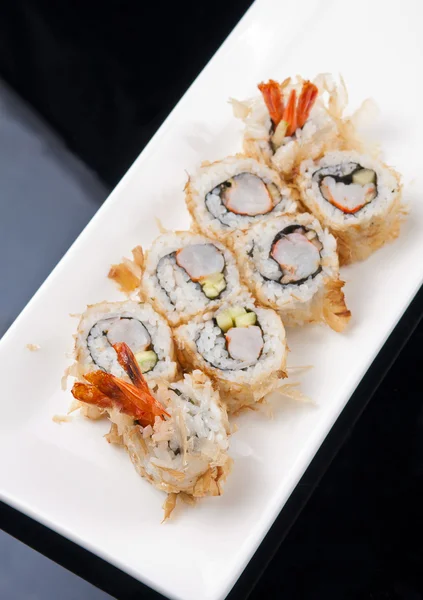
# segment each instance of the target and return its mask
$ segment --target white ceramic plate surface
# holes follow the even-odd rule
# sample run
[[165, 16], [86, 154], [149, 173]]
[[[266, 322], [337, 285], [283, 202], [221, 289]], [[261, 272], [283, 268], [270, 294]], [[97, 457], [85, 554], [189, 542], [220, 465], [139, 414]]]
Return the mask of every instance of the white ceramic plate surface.
[[[252, 556], [360, 380], [421, 285], [423, 278], [423, 153], [422, 84], [419, 76], [423, 54], [420, 0], [335, 2], [312, 0], [288, 3], [277, 0], [257, 0], [168, 118], [101, 209], [0, 342], [1, 397], [0, 402], [0, 487], [2, 499], [173, 599], [182, 600], [217, 600], [225, 597]], [[179, 509], [171, 522], [161, 525], [163, 496], [138, 477], [124, 452], [105, 443], [106, 423], [91, 423], [76, 416], [72, 423], [57, 425], [51, 416], [66, 413], [71, 395], [60, 390], [60, 378], [68, 363], [76, 321], [68, 314], [82, 312], [87, 304], [121, 297], [106, 276], [109, 267], [139, 243], [147, 247], [157, 234], [156, 215], [169, 228], [186, 228], [189, 223], [182, 192], [187, 173], [203, 160], [215, 160], [240, 149], [242, 124], [232, 117], [228, 97], [245, 98], [255, 93], [257, 81], [300, 73], [308, 79], [323, 71], [342, 73], [349, 87], [351, 109], [356, 108], [367, 95], [375, 99], [382, 111], [374, 130], [383, 143], [386, 160], [404, 175], [406, 199], [411, 203], [411, 215], [398, 240], [373, 255], [369, 260], [344, 270], [347, 300], [353, 315], [349, 331], [341, 336], [320, 325], [289, 331], [290, 365], [315, 365], [301, 379], [304, 391], [316, 401], [316, 407], [286, 403], [275, 409], [273, 421], [263, 415], [247, 414], [238, 419], [239, 430], [232, 438], [232, 452], [236, 464], [222, 497], [202, 500], [195, 508]], [[27, 351], [27, 342], [41, 345], [39, 352]]]

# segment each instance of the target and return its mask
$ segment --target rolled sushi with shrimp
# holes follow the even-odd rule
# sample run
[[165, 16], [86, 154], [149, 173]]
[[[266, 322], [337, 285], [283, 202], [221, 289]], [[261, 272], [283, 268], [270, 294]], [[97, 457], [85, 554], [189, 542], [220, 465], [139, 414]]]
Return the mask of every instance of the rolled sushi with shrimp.
[[233, 232], [246, 229], [256, 222], [265, 221], [276, 215], [295, 211], [296, 205], [292, 198], [290, 189], [282, 183], [280, 177], [275, 171], [253, 159], [238, 154], [213, 163], [203, 163], [197, 173], [190, 177], [185, 189], [187, 206], [194, 222], [193, 227], [206, 235], [230, 244]]
[[168, 232], [158, 237], [153, 243], [146, 255], [141, 285], [141, 293], [144, 298], [149, 300], [157, 311], [164, 316], [173, 327], [196, 315], [215, 308], [239, 291], [239, 274], [234, 256], [226, 247], [219, 242], [191, 232]]
[[330, 74], [317, 75], [313, 83], [298, 76], [296, 79], [288, 78], [280, 83], [274, 80], [257, 84], [260, 94], [246, 101], [231, 100], [235, 116], [242, 119], [245, 125], [243, 143], [244, 151], [248, 155], [265, 162], [280, 172], [284, 177], [289, 178], [301, 161], [307, 158], [317, 158], [325, 151], [341, 148], [348, 142], [348, 134], [352, 132], [349, 121], [343, 119], [343, 113], [347, 100], [347, 94], [343, 80], [338, 85]]
[[263, 399], [265, 395], [281, 386], [281, 379], [286, 377], [285, 367], [287, 350], [284, 327], [279, 316], [275, 311], [256, 305], [248, 294], [242, 294], [231, 302], [225, 304], [215, 311], [194, 319], [174, 330], [175, 339], [181, 364], [187, 369], [199, 369], [210, 377], [219, 392], [229, 411], [233, 413], [245, 406], [250, 406]]
[[350, 318], [350, 312], [347, 308], [342, 288], [344, 283], [339, 276], [339, 264], [336, 249], [336, 240], [327, 230], [323, 230], [318, 220], [310, 214], [302, 214], [280, 216], [266, 222], [256, 224], [243, 234], [238, 236], [234, 245], [234, 249], [244, 282], [259, 302], [278, 311], [285, 326], [301, 325], [307, 323], [323, 321], [336, 331], [343, 331]]
[[137, 472], [158, 489], [169, 494], [165, 506], [165, 519], [170, 515], [179, 494], [195, 499], [209, 495], [214, 496], [221, 495], [223, 483], [230, 470], [232, 462], [228, 455], [228, 440], [229, 428], [226, 410], [208, 377], [199, 371], [184, 375], [183, 379], [173, 382], [162, 380], [148, 384], [133, 353], [126, 343], [113, 344], [117, 359], [125, 375], [125, 380], [102, 370], [88, 372], [85, 376], [85, 382], [74, 383], [72, 392], [77, 401], [87, 404], [105, 412], [111, 422], [111, 429], [106, 438], [109, 442], [124, 445]]
[[301, 195], [301, 203], [317, 217], [323, 226], [328, 228], [337, 239], [339, 256], [341, 264], [347, 264], [367, 258], [371, 253], [399, 235], [401, 222], [406, 212], [402, 200], [402, 188], [398, 173], [377, 159], [351, 151], [340, 151], [326, 154], [318, 161], [306, 160], [301, 165], [297, 185]]
[[89, 306], [82, 316], [78, 328], [76, 336], [75, 349], [77, 372], [78, 377], [82, 378], [88, 373], [99, 369], [118, 377], [125, 378], [125, 373], [120, 364], [113, 345], [122, 342], [126, 343], [134, 354], [141, 371], [148, 381], [160, 378], [172, 381], [177, 377], [178, 367], [175, 358], [175, 350], [170, 328], [164, 318], [157, 313], [148, 303], [141, 303], [134, 301], [123, 302], [105, 302]]

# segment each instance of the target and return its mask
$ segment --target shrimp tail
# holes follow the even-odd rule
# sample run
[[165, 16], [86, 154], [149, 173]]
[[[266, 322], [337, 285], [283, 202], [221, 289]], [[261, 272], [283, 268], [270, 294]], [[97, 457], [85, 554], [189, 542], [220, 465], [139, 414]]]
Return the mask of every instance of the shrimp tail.
[[318, 88], [314, 84], [309, 81], [305, 81], [302, 87], [302, 90], [298, 101], [297, 110], [297, 127], [302, 128], [309, 116], [312, 108], [316, 100], [318, 93]]
[[296, 99], [296, 92], [294, 88], [290, 93], [287, 105], [285, 108], [283, 116], [283, 120], [287, 122], [288, 126], [286, 132], [286, 136], [290, 136], [296, 131], [297, 127], [297, 122]]
[[[129, 377], [137, 391], [136, 395], [146, 404], [147, 404], [156, 416], [169, 416], [162, 406], [151, 393], [147, 383], [144, 377], [132, 351], [126, 343], [118, 343], [113, 345], [113, 347], [117, 354], [118, 361]], [[131, 386], [124, 381], [119, 379], [118, 384], [129, 392], [133, 394], [133, 386]]]
[[119, 363], [128, 375], [133, 384], [102, 370], [86, 373], [84, 377], [88, 383], [75, 383], [72, 389], [73, 396], [78, 400], [104, 408], [111, 408], [115, 407], [122, 412], [131, 416], [143, 426], [154, 425], [156, 417], [164, 418], [169, 415], [151, 393], [147, 383], [142, 374], [134, 355], [126, 343], [118, 343], [113, 346], [117, 354]]
[[284, 110], [283, 96], [279, 84], [273, 80], [269, 80], [268, 83], [261, 83], [257, 86], [261, 92], [270, 116], [275, 128], [283, 118]]
[[138, 389], [142, 390], [149, 391], [148, 385], [144, 377], [132, 351], [126, 343], [117, 343], [112, 346], [116, 352], [118, 361], [120, 365], [128, 375], [131, 381]]
[[75, 399], [86, 403], [95, 405], [101, 408], [110, 408], [113, 404], [112, 400], [101, 392], [100, 390], [93, 385], [79, 382], [75, 382], [72, 388], [71, 392]]

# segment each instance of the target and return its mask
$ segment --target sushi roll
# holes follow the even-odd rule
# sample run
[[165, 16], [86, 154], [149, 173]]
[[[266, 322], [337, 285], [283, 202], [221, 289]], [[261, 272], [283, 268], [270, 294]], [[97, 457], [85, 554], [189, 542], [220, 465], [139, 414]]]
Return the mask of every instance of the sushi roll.
[[229, 441], [229, 424], [226, 409], [220, 400], [218, 392], [214, 390], [209, 378], [196, 369], [192, 374], [185, 374], [183, 379], [169, 385], [163, 383], [154, 389], [155, 396], [159, 398], [169, 416], [164, 419], [156, 419], [154, 425], [149, 428], [134, 427], [125, 437], [124, 441], [133, 463], [140, 474], [148, 479], [159, 489], [168, 493], [184, 492], [195, 497], [202, 497], [206, 495], [219, 495], [223, 492], [221, 486], [231, 467], [231, 460], [228, 455]]
[[296, 205], [291, 198], [291, 191], [283, 185], [277, 173], [253, 159], [240, 156], [229, 157], [213, 163], [204, 163], [196, 174], [190, 178], [186, 186], [186, 200], [188, 209], [194, 221], [194, 227], [201, 231], [205, 235], [230, 243], [232, 233], [237, 230], [245, 230], [254, 223], [267, 220], [272, 216], [295, 210]]
[[169, 232], [156, 239], [146, 256], [141, 286], [141, 295], [151, 302], [156, 310], [168, 319], [170, 324], [174, 326], [206, 310], [214, 309], [236, 292], [239, 293], [239, 277], [235, 259], [231, 252], [219, 242], [190, 232]]
[[221, 398], [226, 404], [229, 412], [234, 412], [245, 406], [251, 405], [259, 401], [268, 393], [280, 386], [280, 379], [285, 377], [286, 348], [285, 331], [280, 317], [272, 310], [256, 306], [249, 295], [240, 295], [233, 301], [224, 305], [214, 312], [194, 319], [189, 323], [178, 327], [174, 332], [179, 358], [183, 366], [188, 369], [199, 369], [210, 377], [219, 390]]
[[351, 315], [346, 306], [342, 288], [344, 284], [339, 278], [339, 268], [335, 238], [326, 230], [324, 231], [316, 218], [308, 213], [289, 215], [277, 217], [264, 223], [258, 223], [237, 238], [234, 248], [243, 279], [259, 302], [278, 311], [285, 326], [289, 326], [325, 320], [335, 331], [343, 331]]
[[243, 147], [246, 154], [264, 162], [276, 169], [285, 177], [290, 177], [295, 167], [306, 158], [317, 158], [326, 150], [341, 148], [345, 142], [345, 135], [349, 130], [348, 123], [341, 118], [347, 99], [345, 87], [342, 81], [338, 86], [329, 74], [321, 74], [312, 82], [304, 80], [300, 77], [295, 80], [288, 78], [281, 83], [271, 80], [266, 83], [262, 82], [258, 86], [260, 94], [244, 102], [232, 101], [235, 116], [242, 119], [245, 124]]
[[399, 235], [400, 225], [405, 212], [402, 202], [400, 178], [396, 172], [379, 161], [365, 155], [361, 155], [356, 152], [343, 151], [328, 153], [318, 161], [307, 160], [302, 163], [297, 183], [304, 206], [317, 217], [323, 226], [328, 228], [336, 237], [341, 264], [346, 264], [365, 259], [374, 251]]
[[150, 304], [131, 301], [104, 303], [89, 306], [81, 318], [77, 331], [75, 349], [78, 374], [82, 378], [86, 373], [100, 369], [118, 377], [125, 377], [125, 373], [118, 361], [113, 345], [119, 342], [126, 342], [134, 354], [142, 372], [148, 380], [160, 378], [164, 378], [170, 381], [174, 380], [177, 374], [177, 364], [175, 360], [175, 351], [170, 328], [164, 319], [154, 311]]
[[134, 355], [124, 342], [113, 345], [116, 356], [130, 382], [103, 371], [90, 372], [85, 377], [86, 383], [75, 382], [72, 392], [76, 399], [105, 411], [111, 423], [111, 431], [106, 437], [109, 442], [124, 445], [137, 472], [157, 488], [171, 495], [166, 503], [165, 519], [169, 515], [176, 502], [176, 494], [183, 493], [195, 499], [208, 495], [216, 496], [222, 494], [222, 484], [230, 470], [232, 462], [228, 455], [228, 441], [229, 427], [226, 410], [207, 376], [198, 371], [185, 375], [183, 379], [170, 383], [163, 380], [148, 385], [142, 374]]

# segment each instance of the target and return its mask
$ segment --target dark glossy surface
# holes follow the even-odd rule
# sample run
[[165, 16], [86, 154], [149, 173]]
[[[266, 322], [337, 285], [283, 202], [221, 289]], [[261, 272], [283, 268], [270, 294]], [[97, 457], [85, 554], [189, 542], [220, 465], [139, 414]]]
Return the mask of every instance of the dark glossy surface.
[[[331, 450], [330, 446], [345, 439], [342, 447], [252, 594], [250, 600], [258, 600], [271, 594], [288, 600], [321, 599], [417, 600], [423, 598], [423, 406], [420, 390], [422, 360], [420, 356], [423, 339], [423, 322], [421, 322], [371, 400], [355, 427], [351, 427], [355, 414], [347, 407], [300, 486], [311, 486]], [[395, 346], [410, 332], [421, 315], [423, 306], [423, 289], [364, 380], [366, 384], [352, 400], [358, 410], [390, 359], [395, 352]]]
[[70, 148], [102, 176], [105, 181], [115, 186], [170, 111], [233, 28], [247, 8], [252, 4], [252, 0], [215, 0], [211, 3], [187, 0], [181, 2], [153, 1], [129, 1], [102, 3], [62, 0], [58, 3], [47, 0], [15, 0], [11, 2], [0, 2], [0, 75], [37, 109], [65, 139]]
[[[0, 337], [12, 322], [94, 213], [107, 195], [107, 189], [80, 161], [70, 154], [51, 130], [14, 94], [0, 82], [0, 184], [1, 188], [0, 249], [1, 290], [0, 299]], [[63, 600], [107, 600], [107, 595], [8, 535], [0, 530], [0, 600], [43, 600], [59, 598]], [[11, 523], [10, 513], [0, 505], [0, 525], [8, 531]], [[20, 518], [19, 529], [12, 533], [28, 542], [28, 528]], [[37, 546], [44, 536], [38, 529], [30, 543]], [[59, 558], [53, 546], [49, 545], [45, 548], [53, 559]]]

